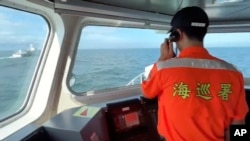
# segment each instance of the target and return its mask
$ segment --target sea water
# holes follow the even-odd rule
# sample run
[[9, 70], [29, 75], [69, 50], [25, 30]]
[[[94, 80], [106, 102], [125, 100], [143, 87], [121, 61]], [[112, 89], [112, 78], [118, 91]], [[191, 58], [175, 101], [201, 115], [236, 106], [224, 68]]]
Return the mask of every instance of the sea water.
[[[153, 63], [158, 59], [160, 52], [158, 48], [142, 48], [140, 49], [97, 49], [93, 50], [89, 49], [78, 50], [72, 71], [75, 77], [75, 83], [72, 87], [72, 90], [76, 92], [84, 92], [86, 91], [124, 86], [132, 79], [143, 71], [145, 67]], [[11, 57], [12, 51], [0, 51], [0, 119], [11, 113], [17, 111], [21, 106], [27, 94], [31, 79], [32, 79], [40, 51], [36, 51], [35, 56], [16, 58]], [[208, 48], [208, 50], [212, 55], [225, 60], [233, 64], [243, 73], [244, 77], [250, 77], [250, 48], [236, 48]]]

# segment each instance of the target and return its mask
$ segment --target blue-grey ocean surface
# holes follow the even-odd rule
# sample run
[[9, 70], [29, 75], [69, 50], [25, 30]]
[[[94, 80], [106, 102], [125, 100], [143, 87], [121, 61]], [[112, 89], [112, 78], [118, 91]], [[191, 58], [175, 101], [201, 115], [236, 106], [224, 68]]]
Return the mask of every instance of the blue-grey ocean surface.
[[[76, 78], [75, 85], [73, 85], [72, 90], [76, 92], [85, 92], [85, 91], [116, 87], [125, 85], [133, 78], [144, 71], [145, 66], [147, 66], [153, 63], [158, 59], [159, 53], [159, 48], [150, 48], [148, 49], [112, 49], [78, 50], [75, 63], [72, 71]], [[29, 87], [37, 61], [39, 57], [39, 51], [36, 52], [34, 56], [18, 58], [13, 58], [9, 56], [15, 51], [0, 51], [0, 119], [1, 119], [17, 111], [22, 105]], [[244, 77], [250, 77], [250, 47], [246, 48], [208, 48], [209, 52], [213, 55], [229, 62], [233, 64], [243, 73]]]

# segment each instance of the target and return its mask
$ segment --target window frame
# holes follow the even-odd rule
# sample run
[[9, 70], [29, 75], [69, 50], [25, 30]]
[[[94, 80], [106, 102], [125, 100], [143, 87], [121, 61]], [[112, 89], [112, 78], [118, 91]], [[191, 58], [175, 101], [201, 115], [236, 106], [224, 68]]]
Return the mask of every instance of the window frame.
[[4, 126], [17, 119], [25, 115], [29, 110], [32, 106], [32, 103], [36, 93], [35, 92], [37, 88], [37, 81], [39, 81], [41, 75], [40, 70], [43, 66], [42, 62], [45, 56], [47, 48], [47, 46], [51, 37], [51, 33], [52, 29], [51, 22], [50, 22], [48, 17], [43, 13], [39, 13], [38, 11], [26, 7], [22, 8], [18, 8], [5, 5], [0, 5], [2, 7], [8, 8], [24, 12], [38, 16], [39, 16], [44, 20], [47, 25], [48, 30], [47, 34], [43, 43], [43, 48], [42, 48], [38, 58], [32, 75], [33, 75], [30, 82], [28, 86], [27, 85], [28, 89], [26, 92], [26, 96], [25, 97], [22, 105], [17, 111], [10, 115], [5, 117], [2, 119], [0, 119], [0, 126]]
[[[78, 37], [78, 39], [75, 48], [74, 47], [75, 51], [72, 54], [72, 58], [66, 77], [66, 83], [67, 90], [74, 99], [78, 97], [90, 97], [94, 95], [98, 95], [104, 93], [106, 93], [110, 91], [119, 91], [128, 87], [130, 87], [129, 89], [134, 86], [130, 86], [120, 86], [109, 88], [101, 89], [97, 90], [80, 92], [76, 92], [71, 88], [70, 83], [70, 73], [71, 75], [74, 67], [75, 61], [77, 55], [78, 49], [80, 43], [80, 39], [82, 34], [82, 32], [85, 27], [92, 26], [108, 27], [117, 28], [125, 28], [142, 29], [142, 30], [146, 28], [143, 28], [143, 27], [139, 25], [140, 26], [119, 25], [119, 26], [107, 24], [103, 24], [95, 22], [90, 22], [84, 23], [84, 21], [83, 20], [81, 27], [81, 32], [79, 32]], [[164, 29], [148, 28], [146, 29], [151, 30], [162, 30]], [[139, 84], [135, 84], [134, 87], [138, 87]], [[114, 19], [110, 19], [108, 20], [112, 20]], [[142, 22], [137, 22], [140, 23]]]
[[[78, 45], [74, 48], [75, 50], [72, 55], [72, 59], [69, 67], [68, 72], [66, 76], [66, 85], [67, 89], [71, 96], [75, 99], [81, 99], [81, 100], [86, 99], [90, 99], [88, 98], [82, 98], [85, 97], [91, 97], [95, 95], [97, 95], [108, 92], [109, 91], [119, 91], [122, 89], [126, 89], [126, 87], [132, 87], [130, 86], [119, 86], [111, 88], [107, 88], [98, 90], [88, 91], [80, 92], [76, 92], [71, 88], [70, 83], [70, 75], [74, 73], [72, 73], [74, 67], [75, 61], [77, 54], [78, 48], [80, 43], [80, 39], [82, 34], [83, 29], [88, 26], [100, 26], [109, 27], [126, 28], [142, 29], [146, 29], [141, 26], [126, 26], [122, 25], [118, 26], [107, 24], [102, 24], [94, 22], [90, 22], [86, 23], [83, 22], [81, 28], [81, 32], [79, 32], [78, 38], [78, 42], [75, 44]], [[250, 78], [246, 77], [244, 79], [245, 81], [245, 85], [246, 87], [250, 86]], [[208, 30], [207, 34], [212, 34], [221, 33], [219, 32], [209, 32]], [[162, 29], [152, 28], [148, 28], [148, 29], [155, 30], [164, 30]], [[245, 33], [240, 31], [239, 31], [239, 33]], [[134, 86], [137, 87], [137, 84]], [[112, 20], [114, 19], [109, 19]], [[235, 32], [230, 32], [233, 33]], [[78, 101], [80, 100], [76, 100]], [[250, 31], [249, 32], [250, 34]]]

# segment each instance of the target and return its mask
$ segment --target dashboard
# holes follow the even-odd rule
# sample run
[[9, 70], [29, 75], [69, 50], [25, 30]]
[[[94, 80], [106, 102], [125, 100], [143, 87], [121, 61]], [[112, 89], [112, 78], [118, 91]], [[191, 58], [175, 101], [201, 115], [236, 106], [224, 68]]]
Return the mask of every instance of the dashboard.
[[[139, 97], [110, 103], [106, 103], [105, 106], [92, 105], [80, 107], [69, 109], [63, 112], [58, 114], [46, 122], [41, 126], [30, 124], [23, 128], [3, 141], [13, 141], [17, 140], [26, 141], [67, 141], [71, 140], [78, 141], [153, 141], [162, 141], [157, 131], [157, 112], [158, 108], [157, 99], [152, 99], [150, 100], [143, 97]], [[249, 107], [250, 105], [250, 91], [248, 88], [246, 91], [246, 97]], [[246, 124], [250, 124], [250, 114], [248, 113], [246, 117]]]
[[66, 110], [52, 118], [46, 122], [41, 126], [37, 126], [32, 124], [28, 125], [21, 130], [9, 137], [4, 141], [12, 141], [16, 140], [29, 141], [67, 141], [71, 140], [78, 141], [153, 141], [161, 141], [160, 137], [158, 134], [156, 126], [157, 124], [156, 118], [157, 114], [157, 99], [150, 100], [140, 97], [141, 98], [136, 98], [119, 101], [105, 104], [105, 106], [95, 105], [79, 107], [74, 108]]
[[150, 113], [150, 109], [145, 105], [149, 103], [144, 99], [133, 99], [129, 100], [120, 102], [107, 104], [106, 114], [109, 127], [109, 131], [110, 139], [112, 141], [149, 141], [153, 139], [157, 141], [161, 139], [160, 138], [157, 132], [156, 128], [156, 124], [157, 122], [151, 117], [155, 117], [157, 109], [157, 100], [158, 99], [154, 100], [154, 106], [155, 112]]

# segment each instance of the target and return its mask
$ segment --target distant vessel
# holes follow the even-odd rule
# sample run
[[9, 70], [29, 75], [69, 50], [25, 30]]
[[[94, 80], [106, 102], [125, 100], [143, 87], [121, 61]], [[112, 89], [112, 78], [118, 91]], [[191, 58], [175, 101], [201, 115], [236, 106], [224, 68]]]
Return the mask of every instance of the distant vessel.
[[30, 45], [29, 49], [25, 50], [26, 51], [20, 50], [19, 50], [11, 55], [13, 56], [11, 57], [16, 57], [14, 58], [21, 57], [27, 57], [32, 55], [35, 50], [35, 46], [34, 48], [33, 44], [30, 44]]

